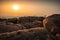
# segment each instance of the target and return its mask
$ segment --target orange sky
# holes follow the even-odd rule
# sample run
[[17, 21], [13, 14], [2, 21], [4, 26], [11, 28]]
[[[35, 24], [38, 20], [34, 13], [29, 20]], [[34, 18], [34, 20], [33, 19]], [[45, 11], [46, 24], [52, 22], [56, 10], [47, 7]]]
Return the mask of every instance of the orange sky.
[[[12, 1], [14, 2], [10, 1], [12, 2], [8, 1], [10, 2], [1, 2], [0, 5], [0, 17], [13, 17], [26, 16], [41, 16], [53, 14], [60, 13], [60, 12], [59, 9], [60, 11], [59, 7], [60, 5], [58, 3], [54, 2], [35, 2], [23, 1], [16, 1], [18, 2]], [[15, 10], [11, 7], [14, 5], [15, 5], [15, 4], [19, 6], [20, 7], [19, 10]]]

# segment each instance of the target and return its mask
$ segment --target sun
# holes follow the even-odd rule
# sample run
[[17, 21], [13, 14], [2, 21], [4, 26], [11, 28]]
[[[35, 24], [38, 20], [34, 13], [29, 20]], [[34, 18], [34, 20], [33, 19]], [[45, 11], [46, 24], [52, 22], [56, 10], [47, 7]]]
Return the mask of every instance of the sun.
[[18, 10], [19, 8], [19, 6], [17, 5], [13, 5], [13, 9], [15, 10]]

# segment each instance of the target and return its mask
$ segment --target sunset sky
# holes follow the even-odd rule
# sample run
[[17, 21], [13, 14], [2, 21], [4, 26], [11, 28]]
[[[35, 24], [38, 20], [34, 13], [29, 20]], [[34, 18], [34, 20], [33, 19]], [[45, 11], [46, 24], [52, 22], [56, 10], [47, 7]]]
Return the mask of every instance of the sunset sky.
[[[24, 1], [15, 0], [15, 1], [14, 0], [13, 1], [12, 0], [9, 0], [7, 1], [7, 0], [2, 0], [0, 1], [0, 17], [20, 17], [20, 16], [45, 16], [45, 15], [58, 14], [60, 13], [60, 4], [59, 1], [27, 1], [27, 0], [24, 0]], [[16, 6], [15, 6], [16, 5]], [[14, 8], [15, 7], [15, 8]]]

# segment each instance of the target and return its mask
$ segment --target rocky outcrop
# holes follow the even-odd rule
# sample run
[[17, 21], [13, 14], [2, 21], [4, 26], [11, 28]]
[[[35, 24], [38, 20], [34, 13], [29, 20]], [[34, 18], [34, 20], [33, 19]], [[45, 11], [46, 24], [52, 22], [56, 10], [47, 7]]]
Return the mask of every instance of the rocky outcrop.
[[60, 37], [58, 35], [57, 37], [57, 33], [58, 34], [60, 35], [60, 14], [53, 14], [55, 15], [48, 16], [48, 17], [44, 19], [43, 24], [45, 29], [52, 35], [59, 38], [57, 38], [57, 40], [60, 40]]

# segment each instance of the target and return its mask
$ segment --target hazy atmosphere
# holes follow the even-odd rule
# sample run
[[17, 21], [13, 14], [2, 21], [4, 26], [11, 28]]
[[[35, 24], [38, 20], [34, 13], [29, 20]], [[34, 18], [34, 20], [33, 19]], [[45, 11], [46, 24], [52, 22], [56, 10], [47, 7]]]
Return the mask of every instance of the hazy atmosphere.
[[60, 1], [58, 0], [0, 0], [0, 40], [60, 40]]
[[[3, 0], [1, 1], [0, 2], [0, 17], [13, 17], [26, 16], [45, 16], [43, 15], [47, 16], [46, 15], [54, 14], [58, 13], [56, 14], [60, 13], [60, 10], [59, 12], [60, 9], [59, 8], [60, 4], [59, 6], [59, 1], [18, 1], [20, 0], [14, 1], [15, 0], [11, 1], [13, 0], [7, 0], [9, 1], [5, 0], [7, 1]], [[18, 6], [18, 9], [17, 10], [13, 9], [13, 6], [16, 5]]]

